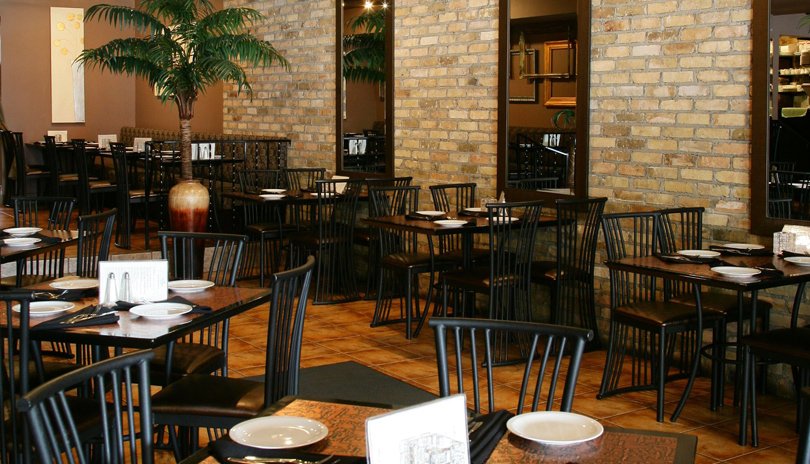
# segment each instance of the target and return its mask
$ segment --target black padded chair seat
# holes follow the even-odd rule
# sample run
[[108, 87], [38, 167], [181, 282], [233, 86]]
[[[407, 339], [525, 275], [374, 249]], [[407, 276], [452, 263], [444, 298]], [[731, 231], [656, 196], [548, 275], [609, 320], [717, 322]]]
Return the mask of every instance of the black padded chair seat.
[[[644, 326], [656, 325], [666, 327], [672, 325], [683, 325], [697, 322], [697, 313], [695, 307], [679, 303], [655, 301], [638, 301], [633, 303], [617, 307], [614, 311], [613, 316], [617, 322], [633, 325], [640, 324]], [[718, 314], [703, 310], [704, 327], [708, 327], [707, 322], [720, 318]]]
[[304, 232], [290, 237], [290, 241], [297, 246], [307, 249], [315, 249], [322, 245], [333, 245], [345, 242], [350, 239], [347, 237], [326, 237], [322, 240], [319, 236], [318, 231], [306, 231]]
[[[739, 321], [739, 309], [736, 295], [711, 292], [701, 292], [701, 307], [705, 310], [721, 314], [725, 317], [727, 322]], [[670, 301], [693, 306], [695, 305], [695, 298], [692, 293], [679, 295], [671, 298]], [[773, 308], [771, 303], [757, 298], [757, 310], [761, 314], [765, 314]], [[751, 302], [751, 298], [745, 297], [743, 300], [744, 310], [744, 314], [750, 314]]]
[[152, 397], [152, 411], [155, 416], [191, 417], [195, 416], [214, 417], [226, 420], [232, 418], [239, 421], [253, 417], [264, 408], [264, 383], [248, 380], [214, 376], [192, 374], [170, 384]]
[[[385, 268], [394, 268], [403, 270], [410, 269], [421, 268], [430, 269], [430, 253], [415, 252], [417, 253], [397, 253], [382, 257], [380, 263]], [[451, 264], [455, 267], [455, 263], [437, 256], [433, 258], [437, 270], [441, 270], [446, 266]]]
[[[485, 262], [489, 259], [489, 250], [481, 248], [473, 248], [470, 253], [471, 254], [470, 259], [473, 264], [481, 264]], [[458, 249], [446, 252], [437, 254], [437, 259], [440, 258], [446, 261], [453, 261], [459, 264], [463, 262], [463, 250]]]
[[758, 355], [764, 355], [775, 354], [779, 355], [780, 362], [784, 362], [798, 366], [810, 366], [810, 328], [782, 328], [745, 336], [739, 341], [744, 345], [749, 346], [755, 350]]
[[171, 378], [167, 382], [166, 375], [167, 346], [161, 346], [155, 349], [155, 358], [150, 364], [150, 374], [153, 384], [164, 385], [176, 381], [189, 374], [210, 374], [223, 367], [225, 360], [225, 354], [221, 349], [211, 346], [194, 343], [174, 343]]

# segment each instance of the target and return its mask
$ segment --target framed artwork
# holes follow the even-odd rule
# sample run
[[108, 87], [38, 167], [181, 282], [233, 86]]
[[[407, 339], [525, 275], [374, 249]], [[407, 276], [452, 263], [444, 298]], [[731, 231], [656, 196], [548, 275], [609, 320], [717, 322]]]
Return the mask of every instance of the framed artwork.
[[544, 62], [543, 75], [559, 75], [559, 78], [545, 78], [543, 91], [545, 100], [544, 105], [556, 107], [576, 107], [576, 83], [575, 79], [576, 73], [574, 68], [577, 54], [576, 43], [565, 40], [549, 41], [544, 43]]
[[509, 81], [509, 101], [519, 103], [536, 103], [538, 100], [537, 94], [538, 86], [537, 80], [526, 78], [524, 74], [537, 74], [539, 65], [537, 50], [528, 48], [525, 52], [525, 61], [521, 64], [521, 55], [519, 50], [514, 50], [510, 51]]
[[50, 7], [51, 60], [52, 123], [68, 123], [85, 122], [84, 65], [74, 61], [84, 49], [84, 37], [83, 8], [72, 8]]

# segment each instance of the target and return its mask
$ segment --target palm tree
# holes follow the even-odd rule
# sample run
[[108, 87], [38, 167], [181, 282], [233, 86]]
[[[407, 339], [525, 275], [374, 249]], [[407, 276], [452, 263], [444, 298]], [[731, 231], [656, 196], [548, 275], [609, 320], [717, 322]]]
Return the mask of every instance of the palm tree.
[[377, 9], [367, 9], [361, 14], [348, 21], [347, 27], [354, 33], [343, 37], [343, 75], [346, 80], [352, 82], [363, 82], [383, 84], [385, 80], [385, 18], [387, 7]]
[[100, 47], [83, 51], [76, 61], [117, 74], [135, 75], [144, 79], [155, 88], [161, 101], [176, 104], [179, 113], [181, 140], [181, 175], [183, 179], [192, 179], [191, 152], [191, 120], [194, 115], [194, 104], [201, 93], [218, 82], [236, 83], [238, 93], [243, 89], [250, 95], [252, 90], [245, 71], [239, 63], [254, 67], [265, 67], [277, 63], [289, 70], [289, 64], [269, 42], [257, 38], [246, 31], [252, 24], [263, 20], [263, 15], [250, 8], [228, 8], [216, 12], [210, 0], [140, 0], [136, 8], [104, 4], [95, 5], [88, 9], [85, 21], [98, 18], [122, 29], [133, 28], [137, 37], [116, 39]]

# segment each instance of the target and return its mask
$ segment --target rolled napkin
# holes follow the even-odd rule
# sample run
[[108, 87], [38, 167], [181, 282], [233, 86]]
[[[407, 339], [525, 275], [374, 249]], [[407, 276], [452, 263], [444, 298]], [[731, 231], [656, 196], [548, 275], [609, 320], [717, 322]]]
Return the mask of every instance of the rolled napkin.
[[723, 254], [728, 255], [751, 256], [769, 256], [774, 254], [771, 249], [765, 248], [753, 249], [749, 249], [731, 248], [720, 245], [713, 245], [709, 247], [710, 250], [717, 251]]
[[507, 430], [506, 422], [515, 415], [507, 410], [502, 410], [475, 418], [473, 421], [481, 421], [482, 425], [469, 436], [470, 444], [470, 455], [472, 464], [481, 464], [487, 461], [487, 460]]
[[489, 214], [488, 211], [474, 211], [462, 210], [458, 212], [458, 216], [479, 217], [488, 217]]
[[47, 301], [54, 300], [70, 302], [79, 300], [84, 298], [97, 296], [98, 292], [98, 288], [94, 288], [90, 289], [77, 289], [65, 291], [61, 290], [38, 290], [34, 292], [36, 302], [37, 301]]
[[[193, 314], [207, 314], [212, 312], [212, 308], [208, 306], [202, 306], [192, 302], [180, 296], [176, 296], [160, 302], [151, 302], [154, 303], [160, 303], [164, 302], [169, 303], [177, 303], [192, 306], [192, 310], [188, 313]], [[133, 303], [125, 301], [117, 301], [115, 306], [109, 310], [122, 311], [128, 311], [133, 307], [143, 304], [148, 304], [146, 303]]]
[[42, 242], [47, 243], [57, 243], [62, 242], [62, 239], [58, 237], [47, 236], [37, 233], [32, 235], [34, 236], [32, 237], [39, 238], [40, 238]]
[[447, 218], [446, 217], [446, 214], [438, 215], [427, 215], [421, 214], [415, 211], [411, 211], [405, 216], [409, 219], [422, 220], [433, 221]]
[[716, 264], [718, 261], [715, 257], [708, 257], [704, 258], [687, 256], [675, 254], [656, 254], [655, 256], [662, 261], [670, 263], [681, 264]]
[[[281, 449], [279, 450], [250, 447], [236, 443], [226, 436], [213, 441], [208, 444], [211, 454], [221, 463], [226, 463], [229, 457], [238, 458], [243, 458], [246, 456], [254, 456], [264, 458], [285, 458], [296, 459], [313, 462], [317, 462], [327, 457], [324, 455], [314, 454], [302, 452], [297, 450]], [[343, 464], [365, 463], [367, 459], [360, 457], [342, 457], [337, 456], [326, 462], [328, 464], [333, 462]]]
[[[89, 306], [77, 312], [69, 313], [47, 321], [42, 322], [31, 327], [31, 331], [89, 326], [104, 325], [116, 323], [119, 319], [118, 315], [114, 313], [99, 315], [93, 315], [97, 310], [97, 306]], [[71, 321], [75, 316], [84, 315], [92, 316], [82, 320]]]

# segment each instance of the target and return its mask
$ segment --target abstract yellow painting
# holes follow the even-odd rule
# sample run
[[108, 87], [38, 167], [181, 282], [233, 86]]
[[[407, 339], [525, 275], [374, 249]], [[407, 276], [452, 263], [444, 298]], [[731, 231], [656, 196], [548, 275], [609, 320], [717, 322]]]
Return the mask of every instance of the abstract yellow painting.
[[75, 62], [76, 57], [84, 50], [84, 10], [79, 8], [50, 7], [51, 51], [51, 77], [52, 123], [66, 123], [85, 122], [84, 70], [84, 66]]

